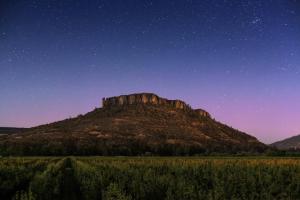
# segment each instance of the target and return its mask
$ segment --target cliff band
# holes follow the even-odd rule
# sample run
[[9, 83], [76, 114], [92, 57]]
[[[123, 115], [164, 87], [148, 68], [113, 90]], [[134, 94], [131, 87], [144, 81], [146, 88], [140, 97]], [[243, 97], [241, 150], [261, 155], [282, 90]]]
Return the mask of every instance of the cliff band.
[[134, 94], [115, 96], [116, 97], [103, 98], [102, 101], [102, 107], [105, 108], [109, 108], [115, 106], [138, 105], [136, 104], [151, 105], [163, 105], [171, 107], [178, 109], [181, 109], [187, 111], [192, 111], [197, 113], [202, 116], [211, 117], [209, 113], [207, 111], [200, 109], [192, 109], [191, 106], [180, 100], [169, 100], [165, 98], [162, 98], [155, 94], [151, 93], [137, 93], [139, 94]]

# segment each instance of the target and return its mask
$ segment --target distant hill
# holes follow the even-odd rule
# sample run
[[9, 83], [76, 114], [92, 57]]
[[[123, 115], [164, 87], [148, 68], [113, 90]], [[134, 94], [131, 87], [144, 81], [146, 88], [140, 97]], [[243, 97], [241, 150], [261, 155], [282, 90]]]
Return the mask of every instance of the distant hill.
[[298, 136], [295, 136], [285, 139], [281, 141], [276, 142], [270, 145], [273, 146], [281, 150], [300, 150], [300, 135], [296, 135]]
[[187, 104], [180, 100], [170, 100], [162, 98], [150, 93], [142, 93], [138, 94], [124, 95], [103, 99], [103, 106], [87, 114], [57, 122], [28, 129], [19, 134], [0, 136], [0, 153], [10, 155], [189, 155], [205, 153], [228, 153], [232, 154], [242, 152], [261, 152], [269, 147], [260, 142], [254, 137], [232, 128], [213, 119], [208, 112], [201, 109], [193, 109]]
[[26, 128], [22, 128], [8, 127], [0, 127], [0, 134], [11, 134], [21, 132], [27, 130]]

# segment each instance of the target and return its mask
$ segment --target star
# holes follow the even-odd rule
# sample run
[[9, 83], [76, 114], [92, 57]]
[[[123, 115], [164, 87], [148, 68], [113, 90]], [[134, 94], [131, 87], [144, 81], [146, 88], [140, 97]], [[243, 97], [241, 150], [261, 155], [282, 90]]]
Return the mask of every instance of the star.
[[254, 19], [249, 23], [253, 24], [257, 24], [262, 22], [262, 19], [260, 18], [256, 18]]
[[287, 71], [287, 67], [278, 67], [278, 70], [283, 71]]

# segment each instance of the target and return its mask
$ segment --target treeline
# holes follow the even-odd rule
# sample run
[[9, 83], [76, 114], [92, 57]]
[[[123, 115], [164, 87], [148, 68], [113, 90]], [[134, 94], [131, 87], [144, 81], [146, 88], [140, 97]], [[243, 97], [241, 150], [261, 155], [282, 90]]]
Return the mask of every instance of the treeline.
[[[51, 141], [44, 142], [44, 141], [37, 142], [35, 141], [31, 142], [5, 143], [0, 143], [0, 156], [73, 156], [90, 156], [94, 155], [103, 156], [146, 156], [144, 155], [153, 156], [183, 156], [206, 155], [226, 154], [227, 155], [258, 155], [266, 152], [266, 147], [262, 146], [248, 146], [244, 145], [243, 147], [232, 145], [225, 145], [221, 146], [213, 143], [206, 143], [203, 147], [198, 145], [199, 146], [177, 144], [161, 143], [157, 145], [150, 145], [145, 142], [128, 141], [124, 141], [123, 144], [117, 143], [93, 140], [80, 141], [75, 139], [73, 140]], [[272, 152], [277, 152], [277, 150], [272, 150]]]
[[37, 199], [46, 200], [51, 199], [86, 200], [101, 199], [110, 200], [115, 199], [128, 200], [141, 199], [145, 200], [162, 199], [201, 199], [205, 200], [216, 199], [224, 200], [239, 199], [267, 200], [286, 199], [300, 199], [300, 159], [242, 159], [237, 158], [223, 159], [209, 158], [205, 159], [193, 158], [139, 158], [117, 157], [82, 157], [78, 158], [48, 159], [50, 158], [0, 159], [0, 199], [31, 200]]
[[272, 147], [273, 148], [271, 148], [264, 153], [264, 155], [268, 156], [279, 157], [300, 157], [300, 149], [296, 149], [282, 150], [277, 149]]

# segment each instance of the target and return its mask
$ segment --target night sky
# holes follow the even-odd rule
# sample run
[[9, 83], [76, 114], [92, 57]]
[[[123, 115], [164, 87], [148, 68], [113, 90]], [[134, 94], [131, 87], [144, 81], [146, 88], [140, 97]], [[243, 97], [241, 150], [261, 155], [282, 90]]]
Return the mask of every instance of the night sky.
[[93, 110], [101, 105], [101, 98], [137, 92], [152, 92], [169, 99], [182, 99], [195, 108], [199, 107], [207, 110], [218, 120], [255, 136], [262, 141], [268, 143], [300, 133], [300, 1], [296, 0], [173, 0], [105, 0], [101, 1], [49, 0], [38, 1], [28, 0], [0, 0], [0, 126], [29, 127], [60, 120]]

